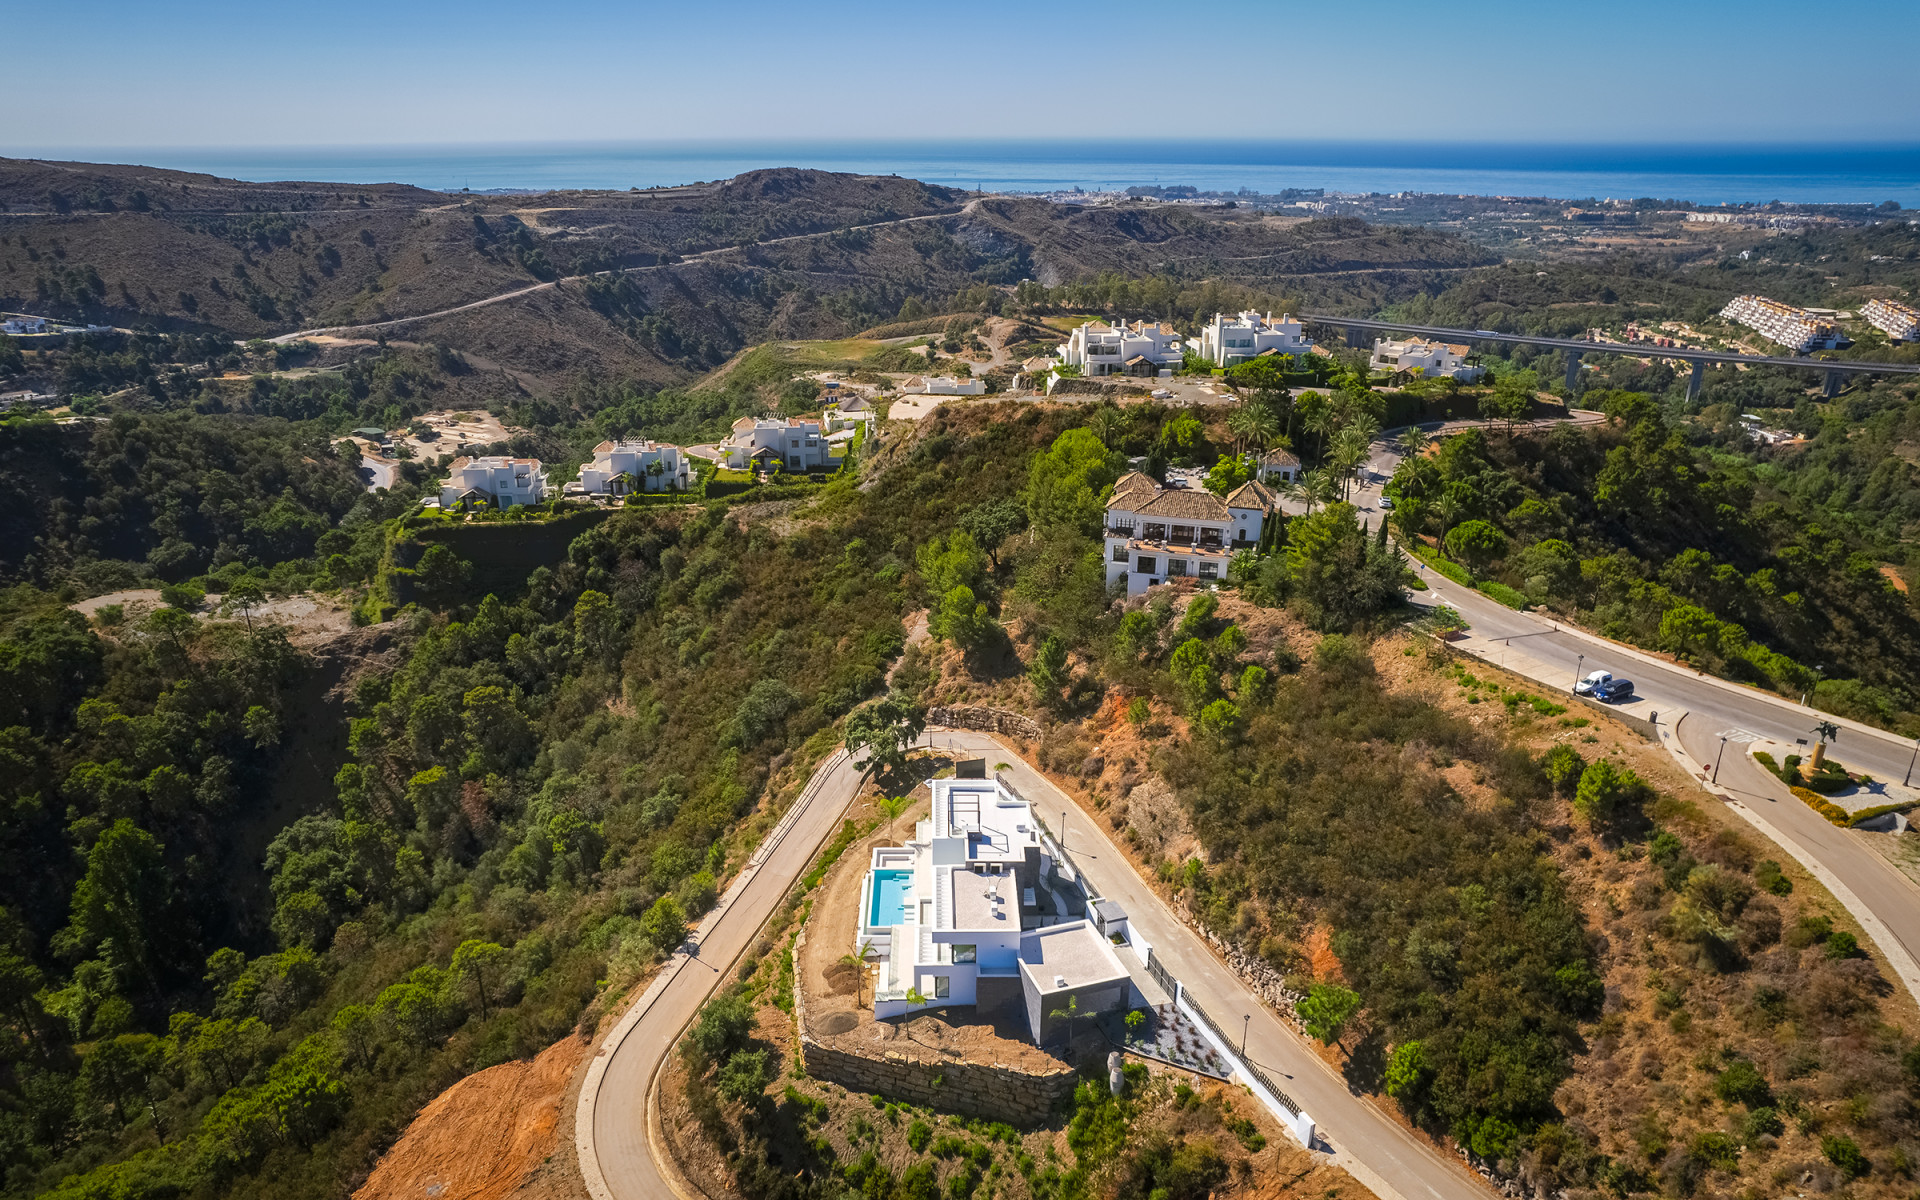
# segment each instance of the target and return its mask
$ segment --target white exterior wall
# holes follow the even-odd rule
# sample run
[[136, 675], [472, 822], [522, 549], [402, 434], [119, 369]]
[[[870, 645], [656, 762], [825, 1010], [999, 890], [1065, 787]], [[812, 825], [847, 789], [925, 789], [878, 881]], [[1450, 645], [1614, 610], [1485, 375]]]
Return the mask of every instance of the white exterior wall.
[[1195, 352], [1222, 367], [1252, 358], [1270, 350], [1283, 354], [1303, 355], [1311, 351], [1314, 342], [1305, 337], [1300, 323], [1286, 313], [1276, 322], [1271, 316], [1248, 310], [1231, 317], [1217, 313], [1199, 335]]
[[730, 468], [743, 469], [751, 465], [755, 454], [762, 449], [772, 450], [788, 471], [810, 471], [830, 469], [829, 450], [818, 421], [809, 419], [795, 419], [788, 421], [759, 420], [747, 428], [743, 421], [719, 448], [724, 454], [725, 464]]
[[506, 458], [494, 456], [456, 462], [441, 488], [441, 507], [448, 510], [458, 503], [459, 496], [469, 490], [480, 490], [493, 496], [500, 509], [542, 503], [546, 497], [547, 477], [539, 460]]
[[[1105, 542], [1106, 579], [1109, 588], [1125, 578], [1129, 595], [1136, 595], [1169, 578], [1190, 578], [1205, 582], [1224, 581], [1237, 521], [1172, 520], [1157, 516], [1142, 516], [1128, 509], [1109, 509]], [[1157, 529], [1164, 530], [1174, 524], [1193, 528], [1196, 543], [1205, 530], [1218, 535], [1222, 548], [1217, 550], [1166, 543], [1164, 531], [1158, 538], [1150, 536]], [[1185, 564], [1183, 573], [1175, 574], [1169, 565], [1176, 560]], [[1145, 560], [1151, 560], [1151, 570], [1142, 570]], [[1203, 572], [1203, 565], [1212, 567], [1212, 574]]]
[[1413, 339], [1404, 342], [1376, 339], [1370, 364], [1372, 370], [1390, 372], [1419, 370], [1426, 378], [1449, 377], [1465, 382], [1477, 380], [1484, 373], [1482, 367], [1466, 365], [1464, 356], [1445, 344]]
[[1142, 356], [1162, 368], [1170, 368], [1182, 362], [1182, 343], [1174, 332], [1162, 325], [1140, 322], [1129, 325], [1124, 322], [1111, 326], [1089, 321], [1072, 331], [1067, 342], [1057, 348], [1064, 364], [1080, 368], [1083, 375], [1096, 376], [1124, 373], [1128, 360]]
[[1264, 510], [1229, 506], [1234, 521], [1231, 536], [1234, 540], [1250, 543], [1258, 543], [1263, 533], [1266, 514]]
[[1920, 310], [1898, 302], [1881, 299], [1873, 299], [1859, 309], [1859, 315], [1895, 341], [1920, 341]]
[[[614, 477], [627, 473], [634, 478], [633, 490], [650, 492], [690, 488], [692, 481], [690, 465], [678, 446], [647, 441], [617, 442], [607, 449], [596, 448], [593, 460], [582, 468], [580, 478], [584, 490], [591, 494], [608, 494]], [[661, 462], [664, 470], [657, 475], [651, 473], [652, 464]]]

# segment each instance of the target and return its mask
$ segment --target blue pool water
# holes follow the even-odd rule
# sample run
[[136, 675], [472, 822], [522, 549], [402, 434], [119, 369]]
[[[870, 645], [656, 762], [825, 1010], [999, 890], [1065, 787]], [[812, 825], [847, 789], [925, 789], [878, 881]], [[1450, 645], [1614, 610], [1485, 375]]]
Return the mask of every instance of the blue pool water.
[[872, 904], [869, 923], [870, 928], [898, 925], [904, 923], [911, 898], [913, 874], [912, 870], [879, 870], [874, 872]]

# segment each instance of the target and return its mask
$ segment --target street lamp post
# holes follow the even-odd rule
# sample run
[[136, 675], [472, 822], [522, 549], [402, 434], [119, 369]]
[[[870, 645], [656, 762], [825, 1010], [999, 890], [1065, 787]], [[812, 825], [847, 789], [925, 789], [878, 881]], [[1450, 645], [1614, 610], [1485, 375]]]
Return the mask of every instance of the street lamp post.
[[1903, 786], [1911, 786], [1912, 775], [1915, 767], [1915, 760], [1920, 758], [1920, 739], [1916, 739], [1916, 746], [1914, 754], [1910, 759], [1910, 763], [1903, 781]]
[[1725, 746], [1728, 740], [1727, 736], [1723, 735], [1720, 738], [1720, 745], [1716, 757], [1712, 778], [1712, 782], [1717, 783], [1717, 777], [1718, 773], [1724, 753]]
[[1584, 662], [1584, 653], [1577, 655], [1576, 672], [1574, 684], [1576, 687], [1581, 677], [1581, 668]]
[[1246, 1058], [1247, 1035], [1251, 1020], [1250, 1013], [1244, 1015], [1243, 1022], [1243, 1036], [1241, 1048], [1241, 1058]]
[[1063, 851], [1066, 849], [1067, 819], [1067, 814], [1066, 810], [1062, 810], [1061, 820], [1060, 844]]

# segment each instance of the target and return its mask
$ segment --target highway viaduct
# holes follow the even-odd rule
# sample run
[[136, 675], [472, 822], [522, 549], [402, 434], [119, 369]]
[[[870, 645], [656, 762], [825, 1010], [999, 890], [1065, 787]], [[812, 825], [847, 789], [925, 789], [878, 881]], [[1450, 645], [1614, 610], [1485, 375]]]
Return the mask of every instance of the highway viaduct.
[[1689, 401], [1698, 397], [1708, 364], [1738, 364], [1820, 370], [1825, 372], [1825, 395], [1830, 398], [1839, 394], [1847, 374], [1920, 375], [1920, 365], [1879, 363], [1798, 357], [1749, 355], [1676, 347], [1660, 347], [1430, 326], [1320, 314], [1302, 314], [1299, 319], [1304, 323], [1344, 328], [1349, 346], [1364, 346], [1363, 334], [1373, 332], [1405, 333], [1453, 343], [1489, 342], [1527, 345], [1561, 350], [1567, 353], [1566, 387], [1570, 395], [1576, 389], [1581, 356], [1592, 352], [1687, 360], [1693, 364], [1686, 394]]

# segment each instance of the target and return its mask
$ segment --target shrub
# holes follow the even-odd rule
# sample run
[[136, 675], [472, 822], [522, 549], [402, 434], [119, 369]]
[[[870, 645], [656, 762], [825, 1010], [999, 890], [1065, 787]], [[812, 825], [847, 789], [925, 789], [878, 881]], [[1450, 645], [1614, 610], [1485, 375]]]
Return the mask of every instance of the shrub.
[[1750, 1110], [1743, 1124], [1743, 1139], [1750, 1143], [1762, 1136], [1778, 1136], [1784, 1132], [1784, 1122], [1774, 1107], [1764, 1106]]
[[1793, 889], [1792, 881], [1784, 875], [1780, 864], [1776, 860], [1767, 859], [1760, 862], [1754, 869], [1754, 879], [1758, 885], [1774, 895], [1784, 896], [1790, 894]]
[[1849, 1179], [1857, 1178], [1870, 1172], [1870, 1164], [1852, 1138], [1842, 1135], [1832, 1135], [1821, 1138], [1821, 1149], [1825, 1157]]
[[1818, 794], [1803, 786], [1790, 786], [1790, 792], [1835, 825], [1844, 826], [1850, 825], [1853, 819], [1852, 814], [1845, 809], [1828, 801]]
[[1751, 1061], [1741, 1058], [1734, 1061], [1716, 1077], [1713, 1086], [1715, 1094], [1726, 1104], [1740, 1103], [1752, 1108], [1765, 1107], [1771, 1100], [1770, 1087], [1765, 1077]]
[[1859, 950], [1857, 938], [1851, 932], [1839, 931], [1830, 935], [1825, 942], [1825, 952], [1827, 959], [1836, 961], [1848, 959], [1858, 956]]
[[1561, 743], [1555, 745], [1543, 755], [1540, 761], [1541, 770], [1557, 795], [1569, 795], [1576, 787], [1586, 766], [1580, 754], [1570, 745]]
[[1524, 610], [1531, 603], [1524, 594], [1513, 588], [1497, 581], [1488, 580], [1480, 582], [1477, 586], [1480, 591], [1507, 607], [1517, 610]]
[[1738, 1167], [1738, 1147], [1730, 1136], [1722, 1132], [1710, 1131], [1696, 1135], [1689, 1148], [1690, 1153], [1702, 1162], [1721, 1170], [1732, 1171]]
[[923, 1121], [916, 1119], [910, 1124], [906, 1137], [908, 1144], [916, 1153], [925, 1151], [932, 1135], [931, 1128]]
[[1604, 759], [1590, 764], [1582, 771], [1572, 804], [1574, 811], [1591, 824], [1598, 825], [1610, 822], [1623, 810], [1643, 799], [1646, 788], [1633, 771], [1617, 767]]

